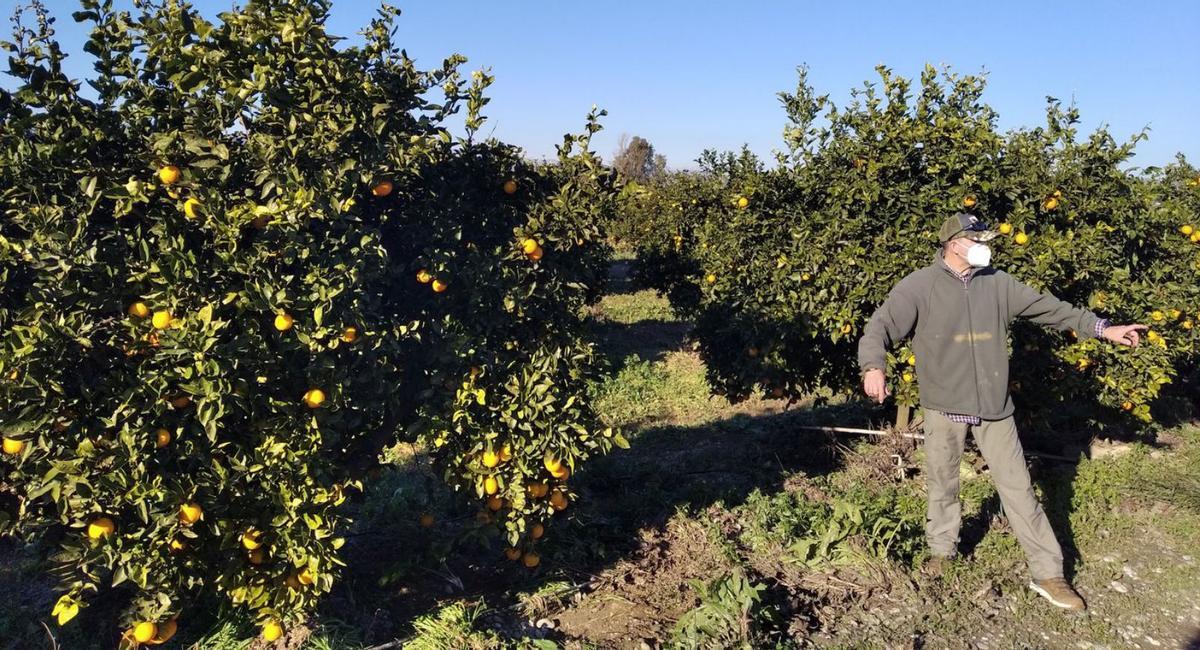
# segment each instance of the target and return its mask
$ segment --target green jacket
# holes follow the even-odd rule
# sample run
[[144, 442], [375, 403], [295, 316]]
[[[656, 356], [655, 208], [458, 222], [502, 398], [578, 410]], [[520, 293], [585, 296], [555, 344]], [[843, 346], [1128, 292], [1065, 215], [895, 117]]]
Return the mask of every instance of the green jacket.
[[1073, 329], [1081, 339], [1094, 338], [1098, 317], [1090, 311], [1079, 309], [1048, 294], [1041, 293], [1003, 272], [990, 267], [972, 271], [965, 284], [942, 258], [940, 249], [931, 264], [903, 278], [871, 317], [859, 342], [858, 359], [861, 370], [886, 369], [886, 351], [896, 342], [908, 336], [915, 326], [913, 345], [922, 406], [944, 412], [976, 416], [988, 420], [1004, 419], [1014, 412], [1008, 388], [1009, 363], [1007, 342], [1010, 322], [1019, 317], [1064, 330]]

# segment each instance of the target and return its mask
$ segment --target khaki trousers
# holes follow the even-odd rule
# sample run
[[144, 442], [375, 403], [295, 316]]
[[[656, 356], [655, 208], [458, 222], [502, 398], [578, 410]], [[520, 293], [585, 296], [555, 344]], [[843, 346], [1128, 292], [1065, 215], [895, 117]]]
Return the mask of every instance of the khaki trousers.
[[1063, 555], [1043, 508], [1036, 499], [1013, 417], [995, 421], [983, 420], [979, 426], [954, 422], [941, 412], [924, 408], [924, 421], [928, 499], [926, 537], [932, 555], [956, 556], [961, 523], [960, 486], [960, 464], [967, 433], [970, 428], [987, 464], [1004, 512], [1026, 556], [1031, 575], [1036, 581], [1063, 576]]

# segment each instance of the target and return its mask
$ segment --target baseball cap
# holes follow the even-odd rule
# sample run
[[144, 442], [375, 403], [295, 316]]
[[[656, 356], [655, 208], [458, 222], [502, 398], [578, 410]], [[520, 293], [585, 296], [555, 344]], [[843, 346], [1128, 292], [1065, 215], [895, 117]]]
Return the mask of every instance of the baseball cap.
[[987, 228], [986, 224], [973, 214], [961, 212], [945, 219], [939, 231], [939, 242], [944, 243], [956, 238], [963, 237], [976, 241], [983, 242], [988, 241], [996, 237], [998, 233]]

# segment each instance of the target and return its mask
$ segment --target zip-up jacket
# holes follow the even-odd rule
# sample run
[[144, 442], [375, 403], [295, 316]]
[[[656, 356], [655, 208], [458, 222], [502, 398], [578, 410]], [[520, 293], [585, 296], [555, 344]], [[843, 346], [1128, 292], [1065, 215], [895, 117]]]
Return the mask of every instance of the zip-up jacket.
[[1009, 359], [1007, 343], [1010, 323], [1019, 317], [1062, 330], [1074, 330], [1081, 339], [1094, 338], [1098, 316], [1025, 285], [1003, 271], [989, 267], [972, 271], [966, 283], [946, 264], [939, 249], [933, 263], [904, 277], [892, 290], [883, 304], [872, 315], [859, 342], [858, 359], [860, 370], [886, 369], [886, 351], [915, 330], [912, 346], [923, 407], [949, 413], [971, 415], [987, 420], [1000, 420], [1012, 414], [1013, 406], [1009, 391]]

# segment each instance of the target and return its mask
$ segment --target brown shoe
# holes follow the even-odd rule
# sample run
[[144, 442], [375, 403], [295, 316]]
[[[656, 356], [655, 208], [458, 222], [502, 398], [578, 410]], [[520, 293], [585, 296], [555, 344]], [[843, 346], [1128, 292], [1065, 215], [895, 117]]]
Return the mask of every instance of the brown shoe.
[[1029, 587], [1058, 607], [1072, 611], [1082, 611], [1086, 609], [1086, 604], [1080, 596], [1064, 578], [1059, 577], [1042, 580], [1035, 580], [1030, 583]]
[[922, 573], [930, 577], [939, 578], [944, 574], [953, 562], [953, 558], [949, 556], [935, 555], [931, 555], [923, 564], [920, 569]]

